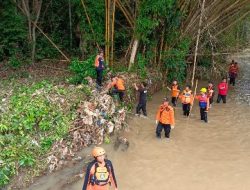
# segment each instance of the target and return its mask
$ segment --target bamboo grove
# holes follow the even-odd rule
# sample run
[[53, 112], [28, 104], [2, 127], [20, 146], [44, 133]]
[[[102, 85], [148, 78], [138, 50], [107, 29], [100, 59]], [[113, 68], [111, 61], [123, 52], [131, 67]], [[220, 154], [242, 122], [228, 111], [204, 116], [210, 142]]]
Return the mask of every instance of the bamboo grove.
[[31, 63], [47, 58], [62, 59], [69, 61], [74, 57], [79, 57], [85, 59], [96, 53], [99, 48], [105, 50], [105, 58], [110, 67], [121, 67], [130, 71], [135, 66], [139, 59], [145, 61], [148, 68], [155, 68], [160, 69], [165, 72], [173, 71], [170, 78], [178, 78], [186, 72], [187, 60], [192, 65], [193, 71], [192, 81], [194, 80], [195, 68], [200, 59], [200, 55], [205, 54], [214, 60], [214, 56], [219, 53], [231, 51], [230, 46], [235, 46], [235, 44], [227, 44], [227, 36], [231, 37], [229, 41], [236, 41], [241, 44], [246, 40], [247, 32], [244, 26], [249, 23], [250, 7], [249, 0], [104, 0], [64, 0], [60, 1], [50, 0], [8, 0], [0, 3], [0, 14], [2, 18], [0, 24], [1, 31], [4, 31], [0, 35], [1, 46], [0, 55], [2, 61], [12, 58], [30, 60]]

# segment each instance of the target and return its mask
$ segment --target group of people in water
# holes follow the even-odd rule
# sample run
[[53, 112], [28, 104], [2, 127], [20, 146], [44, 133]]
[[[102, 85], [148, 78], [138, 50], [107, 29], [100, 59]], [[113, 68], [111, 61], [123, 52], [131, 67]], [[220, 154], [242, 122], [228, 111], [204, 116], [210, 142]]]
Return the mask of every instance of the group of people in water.
[[[215, 90], [214, 84], [209, 81], [207, 87], [200, 88], [200, 93], [194, 95], [189, 85], [186, 85], [182, 91], [176, 79], [174, 80], [170, 89], [171, 93], [171, 102], [167, 97], [163, 99], [162, 103], [159, 107], [156, 114], [156, 137], [161, 138], [162, 129], [164, 130], [167, 141], [170, 137], [171, 128], [173, 130], [175, 123], [175, 119], [174, 108], [176, 107], [179, 100], [182, 104], [183, 115], [188, 118], [195, 99], [199, 102], [200, 112], [200, 119], [206, 123], [208, 122], [208, 112], [214, 102]], [[88, 165], [82, 190], [108, 190], [110, 185], [111, 185], [117, 190], [117, 184], [113, 167], [111, 161], [105, 159], [105, 150], [100, 147], [95, 147], [92, 151], [93, 161]], [[141, 84], [134, 84], [135, 90], [139, 92], [139, 100], [136, 109], [136, 115], [138, 116], [147, 117], [146, 105], [147, 103], [147, 82], [141, 82]], [[125, 89], [124, 80], [118, 76], [112, 76], [111, 81], [106, 88], [109, 89], [112, 95], [118, 94], [121, 103], [123, 100]], [[228, 78], [224, 77], [217, 87], [218, 91], [217, 103], [223, 102], [225, 105], [228, 91]], [[97, 85], [102, 87], [102, 73], [105, 67], [103, 55], [103, 52], [100, 52], [95, 61], [95, 64], [97, 76]], [[238, 74], [239, 70], [238, 64], [233, 59], [228, 71], [229, 83], [235, 86], [235, 80]]]

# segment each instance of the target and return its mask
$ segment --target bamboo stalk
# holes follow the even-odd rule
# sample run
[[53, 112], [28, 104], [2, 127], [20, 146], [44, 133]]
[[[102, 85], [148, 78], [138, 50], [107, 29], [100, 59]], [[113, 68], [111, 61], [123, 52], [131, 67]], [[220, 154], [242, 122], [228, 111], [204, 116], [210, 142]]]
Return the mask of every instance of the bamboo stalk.
[[111, 38], [111, 53], [110, 62], [110, 66], [113, 66], [114, 56], [114, 30], [115, 16], [116, 2], [116, 0], [114, 0], [113, 3], [112, 18], [112, 23]]
[[[70, 60], [58, 47], [51, 39], [47, 36], [37, 24], [32, 21], [31, 21], [36, 27], [48, 40], [61, 54], [67, 61], [71, 61]], [[17, 4], [18, 7], [22, 12], [23, 13], [25, 14], [24, 10], [18, 5]]]
[[[197, 78], [194, 92], [193, 97], [195, 99], [196, 94], [197, 94], [198, 80]], [[191, 106], [188, 118], [190, 118], [191, 113], [193, 108], [193, 105], [191, 105]], [[193, 103], [194, 101], [193, 99]]]
[[83, 1], [84, 0], [81, 0], [82, 5], [84, 9], [85, 14], [87, 18], [90, 28], [93, 34], [93, 38], [95, 39], [96, 46], [97, 46], [99, 50], [100, 48], [100, 47], [97, 41], [96, 40], [95, 33], [92, 26], [89, 16], [87, 12], [86, 6], [85, 5]]
[[192, 88], [193, 87], [195, 74], [196, 66], [197, 57], [198, 49], [199, 42], [201, 30], [201, 28], [203, 13], [205, 4], [205, 0], [203, 0], [201, 8], [201, 12], [200, 16], [199, 25], [197, 37], [196, 41], [195, 52], [194, 60], [193, 69], [191, 84]]

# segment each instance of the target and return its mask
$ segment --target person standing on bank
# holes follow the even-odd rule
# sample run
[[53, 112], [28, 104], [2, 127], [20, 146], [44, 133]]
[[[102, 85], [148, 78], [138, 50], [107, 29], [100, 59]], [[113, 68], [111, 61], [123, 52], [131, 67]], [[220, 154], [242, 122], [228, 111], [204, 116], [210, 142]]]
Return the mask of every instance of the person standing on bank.
[[225, 78], [223, 78], [222, 81], [218, 86], [218, 94], [217, 103], [220, 103], [222, 98], [224, 104], [225, 102], [226, 104], [226, 97], [228, 92], [228, 88], [227, 79]]
[[103, 148], [99, 147], [95, 147], [92, 151], [92, 155], [94, 158], [94, 160], [88, 164], [83, 185], [82, 190], [107, 190], [111, 189], [109, 187], [110, 185], [114, 187], [116, 189], [114, 190], [118, 190], [115, 176], [113, 166], [110, 160], [105, 159], [105, 151]]
[[102, 85], [103, 75], [103, 71], [105, 68], [104, 55], [102, 50], [100, 50], [98, 55], [96, 56], [95, 60], [95, 64], [94, 64], [96, 72], [97, 78], [97, 84], [100, 88]]
[[156, 130], [156, 134], [157, 138], [161, 138], [161, 134], [163, 128], [164, 129], [165, 135], [165, 136], [168, 140], [170, 137], [171, 128], [173, 129], [175, 124], [174, 111], [174, 109], [169, 105], [169, 101], [168, 98], [164, 98], [163, 101], [162, 106], [161, 104], [157, 112], [156, 119], [156, 123], [157, 125]]
[[140, 86], [140, 89], [135, 82], [134, 86], [137, 92], [138, 90], [139, 94], [139, 102], [136, 108], [136, 115], [140, 116], [138, 115], [140, 115], [140, 111], [142, 110], [144, 116], [147, 117], [146, 107], [147, 97], [147, 84], [146, 82], [142, 82]]

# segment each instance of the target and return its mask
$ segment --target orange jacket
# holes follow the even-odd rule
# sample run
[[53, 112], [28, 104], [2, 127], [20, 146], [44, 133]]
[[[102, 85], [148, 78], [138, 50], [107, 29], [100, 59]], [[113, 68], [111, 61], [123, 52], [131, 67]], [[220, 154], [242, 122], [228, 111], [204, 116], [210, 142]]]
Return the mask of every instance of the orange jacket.
[[184, 90], [182, 94], [179, 96], [181, 99], [182, 104], [191, 104], [192, 106], [194, 98], [191, 90], [188, 91]]
[[111, 85], [113, 87], [115, 87], [119, 90], [123, 90], [121, 91], [125, 90], [124, 81], [123, 79], [119, 78], [118, 79], [112, 82]]
[[161, 105], [158, 110], [157, 112], [156, 119], [158, 121], [163, 124], [166, 124], [175, 125], [174, 113], [174, 109], [170, 106], [167, 106]]
[[[110, 177], [109, 182], [112, 184], [107, 183], [109, 184], [103, 185], [91, 185], [90, 181], [87, 182], [88, 184], [86, 190], [107, 190], [111, 189], [109, 188], [111, 184], [114, 187], [116, 187], [116, 183], [114, 179], [113, 172], [111, 172], [109, 173]], [[90, 170], [90, 171], [89, 175], [91, 176], [95, 174], [95, 165], [93, 165]], [[104, 166], [103, 164], [102, 166]], [[90, 178], [88, 179], [90, 180]]]
[[176, 85], [172, 85], [171, 91], [172, 93], [171, 92], [172, 96], [173, 97], [178, 97], [179, 96], [179, 92], [180, 92], [178, 84]]

